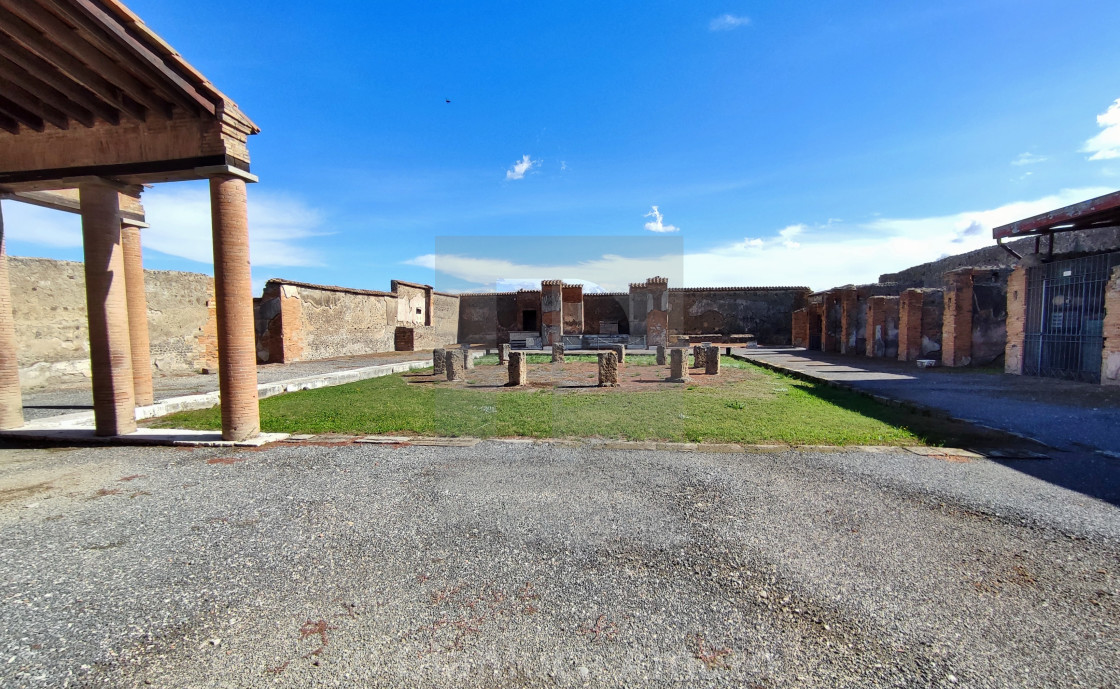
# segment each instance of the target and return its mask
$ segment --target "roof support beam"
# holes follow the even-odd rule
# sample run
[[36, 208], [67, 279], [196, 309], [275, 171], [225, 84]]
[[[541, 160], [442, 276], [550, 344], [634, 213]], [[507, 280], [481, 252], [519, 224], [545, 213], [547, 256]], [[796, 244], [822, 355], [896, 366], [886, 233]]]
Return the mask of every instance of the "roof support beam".
[[[11, 74], [21, 69], [37, 77], [111, 124], [120, 124], [120, 111], [114, 106], [100, 100], [96, 91], [87, 90], [81, 83], [60, 72], [50, 63], [38, 56], [29, 53], [5, 35], [0, 34], [0, 57], [8, 59], [0, 62], [0, 70], [6, 69]], [[139, 121], [143, 121], [143, 117], [135, 117]], [[10, 65], [15, 65], [16, 69], [12, 69]]]
[[92, 111], [76, 103], [47, 84], [18, 68], [4, 58], [0, 58], [0, 77], [4, 78], [16, 85], [34, 94], [42, 101], [65, 113], [70, 118], [89, 128], [94, 125], [94, 115]]
[[[38, 54], [62, 68], [78, 65], [87, 68], [74, 71], [86, 72], [94, 77], [94, 83], [75, 74], [71, 74], [93, 90], [103, 90], [105, 86], [110, 86], [126, 95], [141, 106], [168, 114], [171, 106], [169, 98], [162, 98], [151, 92], [147, 85], [88, 43], [82, 40], [71, 27], [51, 13], [32, 3], [16, 3], [11, 0], [0, 0], [0, 6], [7, 8], [0, 16], [11, 25], [9, 32], [19, 41]], [[144, 113], [142, 108], [136, 108], [131, 114], [142, 121]], [[122, 107], [126, 105], [119, 98], [109, 101], [112, 105]]]
[[64, 17], [75, 25], [80, 36], [107, 53], [111, 53], [123, 46], [138, 59], [134, 62], [144, 73], [154, 77], [157, 82], [170, 83], [169, 93], [179, 105], [193, 112], [200, 109], [210, 114], [215, 114], [215, 105], [205, 98], [187, 81], [167, 67], [164, 61], [126, 32], [112, 17], [88, 0], [70, 0], [64, 3], [57, 0], [40, 0], [52, 8], [60, 16]]
[[42, 119], [60, 129], [69, 129], [70, 120], [67, 114], [45, 102], [21, 87], [5, 79], [0, 76], [0, 91], [7, 99], [28, 111], [41, 114]]
[[4, 113], [18, 121], [20, 123], [38, 132], [43, 132], [45, 129], [45, 124], [43, 120], [36, 115], [5, 97], [0, 94], [0, 112]]

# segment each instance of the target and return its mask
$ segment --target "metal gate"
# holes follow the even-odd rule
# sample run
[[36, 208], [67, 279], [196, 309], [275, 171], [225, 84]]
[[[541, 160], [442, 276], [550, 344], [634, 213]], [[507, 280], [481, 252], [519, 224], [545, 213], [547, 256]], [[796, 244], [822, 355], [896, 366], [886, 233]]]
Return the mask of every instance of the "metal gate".
[[1024, 356], [1024, 374], [1035, 375], [1099, 383], [1101, 375], [1105, 287], [1113, 267], [1120, 264], [1120, 252], [1055, 262], [1028, 269], [1026, 302], [1027, 316]]

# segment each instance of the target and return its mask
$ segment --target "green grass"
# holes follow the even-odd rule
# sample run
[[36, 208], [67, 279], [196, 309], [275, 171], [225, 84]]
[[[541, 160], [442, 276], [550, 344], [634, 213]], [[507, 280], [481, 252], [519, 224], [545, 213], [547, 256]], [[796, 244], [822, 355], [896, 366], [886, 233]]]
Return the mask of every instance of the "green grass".
[[[383, 433], [488, 437], [595, 437], [663, 441], [816, 444], [886, 444], [943, 443], [947, 438], [937, 422], [899, 408], [887, 407], [856, 393], [807, 383], [725, 357], [724, 367], [747, 369], [747, 379], [718, 386], [687, 385], [673, 390], [645, 391], [595, 390], [557, 392], [551, 389], [513, 390], [467, 389], [442, 383], [410, 384], [398, 374], [345, 385], [282, 395], [261, 400], [261, 424], [263, 432], [374, 434]], [[214, 408], [171, 415], [155, 421], [154, 426], [219, 430], [220, 412]]]

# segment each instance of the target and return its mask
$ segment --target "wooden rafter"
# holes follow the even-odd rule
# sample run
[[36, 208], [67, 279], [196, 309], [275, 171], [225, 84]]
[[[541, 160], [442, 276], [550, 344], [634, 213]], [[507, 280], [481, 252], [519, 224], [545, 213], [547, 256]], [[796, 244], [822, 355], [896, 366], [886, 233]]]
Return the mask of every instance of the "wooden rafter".
[[14, 83], [0, 77], [0, 93], [9, 100], [30, 113], [39, 113], [42, 119], [61, 129], [68, 129], [70, 118], [66, 113], [43, 101], [33, 93]]
[[101, 99], [98, 92], [88, 89], [70, 75], [58, 69], [51, 63], [37, 55], [24, 49], [6, 35], [0, 34], [0, 58], [4, 58], [0, 63], [0, 70], [8, 69], [7, 73], [10, 80], [16, 71], [23, 71], [36, 78], [95, 113], [99, 117], [112, 124], [119, 124], [121, 110]]
[[134, 118], [143, 121], [146, 108], [165, 113], [171, 107], [170, 99], [156, 96], [148, 86], [96, 48], [81, 40], [69, 26], [55, 15], [32, 3], [21, 3], [10, 0], [0, 0], [0, 19], [5, 30], [27, 48], [68, 74], [76, 81], [103, 97], [108, 104], [121, 109]]
[[168, 93], [178, 105], [190, 111], [202, 110], [212, 114], [216, 112], [215, 104], [207, 99], [182, 77], [169, 68], [161, 58], [125, 31], [114, 19], [88, 0], [38, 0], [56, 14], [75, 26], [78, 35], [108, 55], [125, 48], [133, 59], [126, 64], [140, 75], [155, 83], [166, 83], [173, 87], [168, 89]]
[[35, 78], [6, 59], [0, 57], [0, 78], [5, 78], [12, 83], [37, 95], [40, 99], [88, 128], [93, 126], [94, 120], [94, 114], [92, 110], [84, 107], [44, 82]]

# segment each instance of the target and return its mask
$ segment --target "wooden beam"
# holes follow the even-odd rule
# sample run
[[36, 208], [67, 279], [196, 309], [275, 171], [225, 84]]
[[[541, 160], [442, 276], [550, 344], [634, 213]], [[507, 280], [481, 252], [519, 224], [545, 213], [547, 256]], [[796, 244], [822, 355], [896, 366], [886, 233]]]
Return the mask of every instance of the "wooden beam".
[[[110, 59], [103, 53], [85, 41], [68, 25], [53, 14], [33, 3], [18, 3], [11, 0], [0, 0], [0, 7], [8, 8], [0, 17], [8, 19], [11, 28], [4, 28], [15, 38], [50, 61], [57, 63], [61, 61], [72, 64], [77, 61], [68, 58], [72, 55], [89, 67], [91, 71], [101, 77], [105, 84], [110, 84], [142, 106], [168, 115], [172, 103], [152, 92], [152, 88]], [[103, 85], [86, 83], [92, 89]]]
[[58, 128], [64, 130], [69, 129], [70, 123], [69, 116], [18, 85], [0, 77], [0, 92], [13, 103], [38, 116]]
[[0, 128], [13, 134], [19, 134], [19, 123], [14, 119], [0, 113]]
[[0, 94], [0, 112], [1, 112], [15, 119], [22, 124], [38, 132], [43, 132], [45, 129], [45, 123], [42, 118], [8, 99], [4, 96]]
[[50, 7], [52, 11], [75, 25], [80, 36], [93, 44], [108, 55], [117, 54], [123, 49], [135, 59], [126, 61], [125, 67], [139, 69], [142, 73], [170, 86], [167, 92], [175, 101], [190, 111], [202, 110], [212, 115], [216, 114], [216, 106], [202, 95], [188, 82], [175, 72], [157, 55], [130, 35], [114, 18], [88, 0], [38, 0]]
[[76, 103], [42, 81], [19, 69], [12, 63], [4, 58], [0, 58], [0, 77], [9, 81], [36, 95], [39, 99], [65, 113], [70, 118], [82, 124], [88, 128], [93, 126], [95, 117], [92, 111]]
[[120, 110], [97, 97], [97, 92], [90, 91], [41, 57], [25, 49], [6, 35], [0, 33], [0, 58], [5, 58], [4, 65], [14, 65], [41, 80], [108, 122], [115, 125], [120, 123]]

